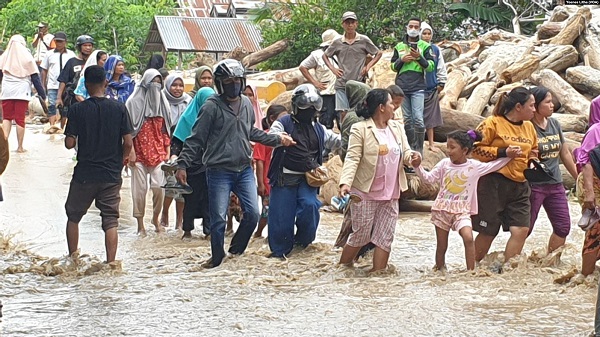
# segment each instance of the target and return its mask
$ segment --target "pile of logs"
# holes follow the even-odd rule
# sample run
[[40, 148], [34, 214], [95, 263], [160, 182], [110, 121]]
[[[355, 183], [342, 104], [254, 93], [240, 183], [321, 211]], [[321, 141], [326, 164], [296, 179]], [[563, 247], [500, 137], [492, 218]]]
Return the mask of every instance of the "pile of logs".
[[[451, 131], [474, 129], [485, 117], [490, 116], [500, 96], [516, 87], [541, 85], [549, 89], [555, 100], [555, 112], [553, 116], [559, 121], [567, 138], [573, 141], [569, 146], [576, 147], [586, 129], [591, 99], [600, 95], [600, 9], [586, 6], [557, 6], [548, 21], [539, 26], [536, 36], [528, 37], [499, 30], [493, 30], [472, 41], [446, 42], [440, 44], [447, 58], [446, 63], [448, 74], [446, 85], [439, 97], [445, 126], [436, 129], [436, 141], [445, 142], [445, 134]], [[392, 51], [386, 51], [381, 59], [371, 71], [368, 83], [371, 87], [383, 88], [394, 83], [395, 75], [389, 68]], [[254, 79], [282, 81], [289, 91], [305, 81], [298, 68], [272, 71], [251, 75]], [[570, 179], [565, 182], [566, 187], [571, 188], [574, 182]], [[415, 197], [430, 198], [430, 192], [425, 196], [416, 192]], [[276, 99], [280, 102], [289, 100], [288, 96]]]

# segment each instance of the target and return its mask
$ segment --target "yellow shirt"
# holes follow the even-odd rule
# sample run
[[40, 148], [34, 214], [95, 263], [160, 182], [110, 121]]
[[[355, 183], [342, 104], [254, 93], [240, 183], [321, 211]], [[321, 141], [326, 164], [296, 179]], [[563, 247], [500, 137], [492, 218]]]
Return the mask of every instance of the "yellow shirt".
[[481, 142], [476, 142], [472, 153], [472, 157], [483, 162], [488, 162], [497, 159], [499, 151], [513, 145], [520, 146], [522, 153], [521, 157], [515, 158], [497, 172], [516, 182], [523, 182], [526, 180], [523, 173], [527, 167], [530, 154], [532, 149], [538, 149], [537, 134], [533, 125], [530, 121], [525, 121], [518, 123], [512, 123], [503, 116], [491, 116], [482, 121], [476, 130], [481, 133], [483, 138]]

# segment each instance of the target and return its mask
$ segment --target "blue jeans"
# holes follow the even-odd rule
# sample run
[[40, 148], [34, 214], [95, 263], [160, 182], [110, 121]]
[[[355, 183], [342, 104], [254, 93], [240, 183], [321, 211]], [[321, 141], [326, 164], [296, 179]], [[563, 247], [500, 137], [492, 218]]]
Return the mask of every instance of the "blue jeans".
[[[295, 244], [306, 247], [315, 240], [317, 228], [320, 220], [319, 210], [321, 203], [316, 196], [319, 189], [309, 186], [304, 179], [296, 186], [273, 186], [271, 190], [268, 220], [268, 239], [270, 248], [272, 252], [272, 256], [281, 257], [290, 253]], [[294, 236], [294, 224], [298, 228]]]
[[55, 105], [57, 97], [58, 91], [58, 89], [48, 89], [47, 98], [48, 96], [48, 108], [49, 116], [55, 116], [56, 114], [56, 105]]
[[226, 219], [230, 198], [230, 193], [234, 192], [238, 197], [243, 214], [243, 217], [237, 231], [230, 242], [229, 252], [233, 254], [242, 254], [245, 250], [256, 226], [259, 219], [259, 214], [257, 190], [254, 173], [250, 166], [239, 173], [222, 169], [207, 169], [206, 173], [208, 189], [209, 201], [212, 265], [216, 266], [220, 265], [225, 256], [224, 243]]
[[417, 92], [412, 94], [407, 94], [402, 104], [402, 108], [404, 121], [404, 124], [413, 128], [425, 128], [423, 114], [424, 110], [424, 106], [425, 92]]

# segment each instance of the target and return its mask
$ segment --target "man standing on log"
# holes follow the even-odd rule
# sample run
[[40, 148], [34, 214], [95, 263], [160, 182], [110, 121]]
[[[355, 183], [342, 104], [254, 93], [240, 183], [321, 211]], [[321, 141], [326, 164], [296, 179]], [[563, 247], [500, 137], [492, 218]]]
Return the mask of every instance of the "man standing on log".
[[425, 134], [425, 126], [423, 117], [426, 85], [425, 76], [425, 72], [431, 72], [435, 70], [434, 58], [429, 43], [419, 39], [421, 20], [417, 18], [413, 18], [409, 20], [407, 27], [407, 34], [402, 42], [398, 43], [394, 49], [394, 54], [391, 60], [391, 69], [397, 73], [395, 82], [404, 92], [406, 97], [402, 104], [406, 135], [411, 148], [412, 149], [419, 152], [423, 155], [423, 149]]
[[[355, 12], [345, 12], [342, 17], [342, 26], [344, 30], [344, 35], [340, 38], [334, 40], [324, 53], [323, 58], [327, 66], [337, 78], [335, 85], [336, 93], [336, 114], [342, 117], [336, 117], [342, 120], [349, 108], [348, 99], [345, 92], [345, 83], [351, 79], [365, 83], [369, 70], [380, 60], [382, 53], [367, 36], [356, 33], [358, 22]], [[337, 69], [329, 59], [336, 56], [339, 63]], [[366, 60], [369, 55], [373, 56], [372, 60], [366, 65]]]
[[[341, 123], [339, 119], [339, 115], [336, 116], [335, 95], [336, 92], [335, 87], [336, 77], [324, 62], [323, 57], [325, 51], [332, 43], [336, 39], [341, 36], [333, 29], [329, 29], [322, 33], [322, 43], [319, 49], [314, 50], [306, 59], [301, 62], [299, 69], [303, 76], [319, 90], [319, 93], [323, 100], [323, 107], [320, 113], [319, 122], [327, 128], [332, 130], [334, 123], [334, 119], [337, 120], [338, 127], [341, 131]], [[315, 77], [310, 74], [309, 69], [315, 69]], [[338, 62], [334, 59], [329, 59], [335, 63]]]

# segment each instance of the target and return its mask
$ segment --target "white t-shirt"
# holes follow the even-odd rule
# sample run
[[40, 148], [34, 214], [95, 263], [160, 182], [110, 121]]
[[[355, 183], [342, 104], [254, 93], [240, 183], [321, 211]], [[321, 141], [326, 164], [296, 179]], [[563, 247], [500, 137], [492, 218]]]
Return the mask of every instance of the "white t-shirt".
[[[60, 74], [61, 69], [64, 67], [69, 59], [76, 57], [75, 53], [69, 49], [64, 53], [60, 53], [55, 50], [49, 52], [42, 62], [40, 66], [48, 71], [47, 78], [47, 89], [59, 89], [59, 83], [57, 80]], [[62, 60], [62, 67], [61, 64], [61, 58]]]
[[[54, 35], [48, 33], [41, 39], [44, 41], [38, 41], [37, 47], [35, 49], [34, 60], [37, 62], [42, 62], [45, 58], [49, 50], [52, 50], [51, 46], [53, 42], [54, 38]], [[37, 38], [37, 33], [34, 37], [34, 40], [36, 36]]]
[[[327, 88], [319, 93], [322, 95], [331, 95], [335, 94], [335, 87], [336, 77], [327, 66], [322, 58], [324, 54], [323, 50], [317, 49], [310, 54], [306, 59], [302, 61], [300, 65], [308, 69], [315, 69], [315, 80], [320, 81], [318, 82], [326, 83]], [[335, 63], [330, 57], [330, 61], [335, 68], [338, 68]]]
[[8, 73], [4, 73], [2, 81], [2, 91], [0, 95], [0, 100], [24, 100], [29, 101], [31, 98], [31, 94], [32, 90], [31, 88], [32, 84], [30, 76], [22, 77], [16, 77]]

